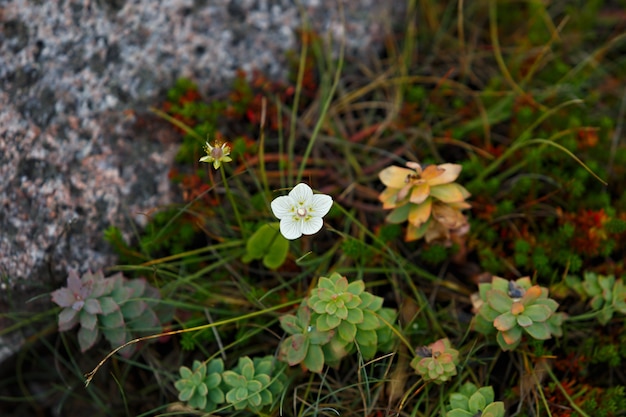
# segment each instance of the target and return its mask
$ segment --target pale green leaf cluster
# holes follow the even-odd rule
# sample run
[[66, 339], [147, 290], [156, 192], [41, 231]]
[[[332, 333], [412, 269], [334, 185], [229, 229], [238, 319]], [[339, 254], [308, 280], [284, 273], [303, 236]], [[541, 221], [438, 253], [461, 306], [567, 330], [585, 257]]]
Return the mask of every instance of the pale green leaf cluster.
[[395, 340], [393, 331], [390, 326], [396, 319], [396, 310], [382, 307], [383, 299], [365, 291], [364, 283], [360, 280], [349, 283], [346, 277], [334, 272], [328, 277], [321, 277], [316, 288], [312, 290], [310, 296], [303, 301], [295, 315], [286, 315], [281, 318], [281, 326], [290, 335], [281, 343], [279, 358], [292, 366], [298, 364], [311, 371], [318, 373], [322, 371], [324, 365], [337, 366], [342, 358], [357, 349], [365, 359], [372, 358], [378, 350], [386, 351], [391, 349]]
[[548, 297], [548, 288], [533, 285], [528, 277], [521, 278], [515, 281], [509, 281], [499, 277], [493, 277], [492, 283], [480, 283], [478, 297], [475, 301], [477, 312], [474, 323], [474, 329], [484, 334], [496, 333], [496, 339], [501, 348], [506, 351], [515, 349], [520, 343], [524, 334], [539, 340], [545, 340], [555, 336], [560, 337], [562, 333], [561, 325], [565, 318], [564, 313], [556, 313], [559, 304], [554, 300]]
[[218, 405], [225, 402], [225, 396], [221, 387], [224, 365], [222, 359], [215, 359], [208, 363], [195, 360], [190, 370], [188, 367], [182, 366], [179, 371], [181, 378], [175, 382], [174, 386], [179, 392], [178, 399], [187, 403], [190, 407], [209, 412], [214, 411]]
[[281, 372], [276, 370], [274, 357], [270, 356], [252, 359], [246, 356], [239, 358], [237, 365], [230, 370], [224, 370], [224, 362], [220, 359], [214, 359], [208, 362], [193, 361], [192, 369], [182, 366], [179, 371], [181, 378], [175, 382], [174, 386], [179, 392], [178, 399], [186, 403], [190, 408], [208, 412], [213, 412], [220, 408], [232, 407], [236, 410], [249, 410], [258, 414], [272, 406], [283, 390], [285, 377]]
[[[143, 278], [127, 280], [121, 273], [105, 278], [101, 270], [96, 273], [87, 272], [81, 277], [72, 269], [67, 280], [68, 285], [51, 293], [52, 301], [62, 307], [58, 319], [59, 331], [67, 331], [79, 323], [78, 340], [82, 352], [92, 347], [98, 340], [101, 334], [116, 348], [142, 333], [156, 333], [162, 330], [160, 323], [167, 320], [169, 312], [159, 304], [160, 294], [158, 290], [150, 285]], [[120, 353], [128, 355], [134, 351], [134, 344], [123, 349]]]
[[467, 381], [458, 392], [450, 394], [450, 410], [446, 412], [446, 417], [472, 417], [476, 416], [487, 417], [504, 417], [505, 413], [504, 403], [499, 401], [494, 403], [494, 392], [492, 386], [478, 388], [477, 386]]
[[624, 285], [623, 278], [616, 279], [614, 275], [599, 275], [593, 272], [585, 272], [583, 281], [576, 277], [568, 277], [568, 284], [573, 288], [579, 292], [584, 299], [589, 298], [588, 304], [593, 311], [597, 312], [597, 319], [602, 325], [606, 325], [612, 318], [614, 313], [617, 312], [626, 315], [626, 286]]
[[447, 381], [457, 374], [457, 368], [459, 352], [452, 347], [448, 339], [444, 338], [437, 341], [427, 347], [422, 347], [417, 350], [417, 354], [410, 363], [411, 367], [426, 381], [431, 381], [439, 384]]

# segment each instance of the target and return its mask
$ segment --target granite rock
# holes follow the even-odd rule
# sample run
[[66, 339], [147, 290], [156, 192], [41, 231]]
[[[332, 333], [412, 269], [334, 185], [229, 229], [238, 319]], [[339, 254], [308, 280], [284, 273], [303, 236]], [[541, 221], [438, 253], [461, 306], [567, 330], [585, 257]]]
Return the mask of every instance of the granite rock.
[[[205, 91], [218, 89], [234, 77], [237, 69], [258, 70], [272, 78], [285, 77], [285, 51], [296, 47], [296, 30], [302, 27], [304, 15], [318, 33], [344, 37], [350, 57], [371, 54], [375, 45], [381, 46], [387, 24], [400, 17], [405, 1], [350, 0], [341, 2], [344, 16], [341, 20], [337, 0], [44, 0], [2, 0], [0, 6], [0, 311], [23, 311], [25, 298], [48, 293], [62, 284], [69, 268], [98, 270], [115, 264], [115, 257], [102, 238], [103, 231], [111, 224], [130, 231], [129, 222], [145, 225], [147, 211], [168, 204], [172, 198], [166, 174], [176, 149], [172, 128], [147, 113], [147, 106], [159, 103], [168, 87], [180, 76], [191, 78]], [[150, 130], [138, 127], [137, 118], [153, 118]], [[40, 297], [45, 305], [50, 298]]]

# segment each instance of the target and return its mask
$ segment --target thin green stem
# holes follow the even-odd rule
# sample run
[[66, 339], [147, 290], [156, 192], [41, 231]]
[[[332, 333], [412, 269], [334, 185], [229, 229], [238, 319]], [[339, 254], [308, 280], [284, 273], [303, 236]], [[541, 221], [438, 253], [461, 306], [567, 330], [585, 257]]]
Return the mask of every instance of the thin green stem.
[[195, 131], [187, 125], [179, 120], [176, 119], [165, 112], [161, 110], [154, 107], [150, 107], [149, 110], [154, 113], [158, 116], [178, 127], [186, 133], [195, 137], [201, 141], [205, 140]]
[[93, 370], [85, 374], [85, 387], [87, 387], [97, 372], [105, 362], [118, 352], [124, 348], [142, 341], [155, 339], [163, 336], [179, 334], [207, 329], [232, 323], [239, 322], [292, 306], [301, 302], [303, 299], [297, 299], [271, 307], [262, 310], [256, 311], [240, 316], [222, 320], [215, 322], [185, 329], [181, 329], [142, 337], [131, 340], [116, 348], [104, 357]]
[[221, 165], [220, 168], [222, 179], [225, 188], [225, 192], [229, 200], [236, 218], [237, 222], [239, 226], [241, 234], [245, 241], [246, 231], [243, 224], [237, 205], [231, 192], [228, 183], [226, 176], [225, 169], [223, 165]]
[[[294, 161], [295, 145], [296, 127], [298, 115], [298, 110], [302, 87], [306, 63], [306, 58], [308, 51], [308, 42], [304, 41], [302, 43], [302, 50], [300, 56], [296, 85], [292, 107], [290, 122], [289, 135], [287, 145], [288, 158], [287, 169], [287, 177], [288, 181], [292, 181], [293, 177], [293, 170], [292, 161]], [[303, 31], [302, 37], [306, 36]]]
[[[341, 39], [339, 57], [336, 71], [335, 71], [333, 83], [324, 102], [318, 119], [308, 143], [299, 168], [297, 178], [295, 184], [300, 183], [302, 179], [303, 173], [314, 144], [321, 128], [324, 123], [329, 108], [336, 90], [339, 84], [340, 78], [344, 63], [345, 47], [345, 38]], [[343, 18], [343, 12], [342, 3], [338, 2], [340, 13]]]
[[563, 395], [568, 401], [571, 407], [583, 417], [591, 417], [581, 409], [574, 401], [564, 388], [558, 379], [554, 374], [549, 366], [545, 366], [546, 371], [550, 377], [552, 379]]

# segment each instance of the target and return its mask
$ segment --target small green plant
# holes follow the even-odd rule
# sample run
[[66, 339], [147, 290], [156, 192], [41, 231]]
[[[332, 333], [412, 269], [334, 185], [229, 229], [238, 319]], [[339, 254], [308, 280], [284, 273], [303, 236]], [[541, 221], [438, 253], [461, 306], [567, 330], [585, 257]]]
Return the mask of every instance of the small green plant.
[[306, 305], [301, 305], [298, 310], [296, 315], [291, 314], [285, 315], [280, 318], [281, 327], [290, 335], [281, 343], [280, 356], [281, 360], [286, 361], [291, 367], [301, 363], [304, 368], [316, 373], [322, 372], [324, 364], [324, 355], [322, 346], [329, 342], [335, 332], [332, 330], [323, 332], [314, 328], [311, 324], [311, 309]]
[[364, 291], [364, 282], [360, 280], [349, 283], [346, 277], [334, 272], [328, 277], [320, 277], [318, 285], [303, 302], [295, 315], [286, 315], [281, 318], [281, 326], [291, 335], [280, 344], [280, 359], [292, 365], [301, 364], [306, 369], [316, 372], [321, 372], [324, 364], [331, 366], [337, 366], [342, 358], [357, 348], [365, 359], [372, 358], [377, 350], [389, 350], [395, 341], [393, 331], [390, 326], [395, 320], [395, 310], [382, 307], [383, 299]]
[[515, 349], [521, 341], [524, 333], [529, 334], [533, 339], [543, 340], [562, 335], [561, 325], [564, 319], [564, 313], [555, 313], [559, 305], [555, 300], [548, 298], [548, 289], [537, 285], [533, 285], [527, 276], [514, 281], [508, 281], [499, 277], [493, 277], [492, 282], [480, 284], [478, 296], [475, 300], [474, 306], [477, 311], [474, 324], [477, 331], [486, 335], [497, 331], [496, 339], [501, 348], [506, 351]]
[[[101, 270], [95, 273], [87, 272], [80, 278], [75, 270], [71, 270], [68, 275], [67, 286], [52, 292], [52, 301], [62, 307], [58, 320], [59, 331], [68, 331], [79, 323], [78, 340], [82, 352], [84, 352], [96, 344], [101, 332], [114, 348], [130, 340], [138, 332], [159, 332], [161, 319], [155, 310], [159, 301], [160, 293], [143, 279], [128, 280], [121, 273], [105, 278]], [[129, 355], [136, 349], [134, 344], [121, 350], [124, 355]]]
[[499, 401], [494, 403], [494, 392], [492, 386], [483, 387], [479, 388], [471, 382], [466, 382], [457, 392], [450, 394], [450, 410], [446, 412], [446, 417], [472, 417], [476, 416], [485, 417], [504, 417], [505, 413], [504, 403]]
[[258, 412], [265, 407], [271, 405], [276, 397], [282, 392], [283, 386], [282, 378], [278, 377], [274, 377], [275, 361], [272, 356], [268, 356], [261, 358], [255, 358], [254, 361], [248, 357], [241, 357], [235, 369], [223, 372], [223, 381], [228, 388], [225, 396], [226, 402], [233, 405], [236, 410], [248, 409], [254, 412]]
[[578, 277], [568, 277], [568, 284], [574, 289], [578, 291], [583, 298], [590, 298], [588, 303], [592, 310], [598, 312], [597, 318], [601, 325], [605, 325], [612, 319], [614, 312], [618, 312], [622, 314], [626, 315], [626, 288], [622, 278], [616, 279], [614, 275], [599, 275], [593, 272], [585, 272], [582, 283]]
[[431, 381], [439, 384], [447, 381], [457, 374], [457, 368], [459, 352], [452, 347], [448, 339], [444, 338], [437, 341], [427, 347], [419, 347], [416, 351], [416, 355], [411, 362], [411, 367], [426, 381]]
[[[317, 329], [321, 331], [328, 331], [336, 329], [340, 338], [349, 343], [354, 340], [357, 331], [356, 324], [365, 321], [365, 315], [361, 305], [360, 295], [364, 292], [364, 282], [360, 280], [349, 283], [346, 277], [334, 272], [330, 277], [321, 277], [316, 288], [309, 297], [307, 304], [317, 315], [315, 322]], [[368, 318], [375, 326], [378, 321], [376, 317], [370, 314]]]
[[185, 366], [181, 366], [179, 371], [181, 378], [175, 382], [174, 386], [179, 392], [178, 398], [181, 401], [187, 402], [188, 406], [192, 408], [210, 412], [214, 411], [218, 405], [225, 402], [225, 396], [221, 387], [224, 364], [222, 359], [214, 359], [207, 364], [206, 362], [194, 361], [191, 369]]

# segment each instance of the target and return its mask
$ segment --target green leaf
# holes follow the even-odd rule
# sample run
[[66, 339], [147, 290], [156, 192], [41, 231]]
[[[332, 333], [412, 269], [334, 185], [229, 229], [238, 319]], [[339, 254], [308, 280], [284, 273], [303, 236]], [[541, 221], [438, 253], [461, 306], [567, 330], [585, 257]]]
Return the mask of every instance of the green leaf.
[[359, 324], [363, 322], [364, 318], [364, 314], [362, 310], [356, 308], [348, 310], [347, 316], [346, 320], [351, 323], [355, 324]]
[[408, 218], [409, 212], [412, 205], [410, 204], [404, 204], [404, 205], [396, 208], [392, 210], [386, 218], [386, 222], [393, 224], [399, 224], [405, 222]]
[[78, 341], [80, 346], [81, 352], [84, 352], [93, 346], [96, 342], [98, 338], [99, 334], [98, 328], [96, 327], [93, 329], [88, 329], [84, 327], [81, 327], [78, 332]]
[[547, 320], [551, 316], [553, 312], [548, 306], [540, 304], [535, 304], [526, 307], [522, 315], [526, 316], [534, 322], [543, 322]]
[[241, 383], [240, 375], [233, 371], [230, 370], [223, 372], [222, 377], [225, 384], [232, 387], [238, 387], [242, 384]]
[[288, 333], [292, 335], [295, 334], [301, 333], [303, 329], [300, 327], [298, 319], [293, 315], [289, 314], [281, 317], [279, 319], [281, 327]]
[[362, 330], [375, 330], [380, 326], [380, 322], [377, 316], [372, 312], [364, 309], [363, 314], [363, 318], [362, 322], [358, 324], [358, 328]]
[[323, 332], [314, 329], [308, 333], [308, 338], [313, 345], [322, 345], [327, 343], [331, 339], [334, 334], [334, 330]]
[[324, 364], [324, 356], [323, 351], [321, 347], [317, 345], [310, 345], [308, 352], [303, 362], [303, 365], [312, 372], [317, 373], [322, 372]]
[[117, 310], [107, 315], [100, 316], [100, 323], [105, 327], [116, 329], [114, 328], [124, 327], [124, 319], [120, 310]]
[[127, 280], [125, 283], [125, 287], [132, 289], [132, 297], [137, 298], [141, 297], [143, 295], [147, 285], [146, 280], [141, 278], [136, 278], [138, 279]]
[[446, 413], [446, 417], [474, 417], [474, 414], [464, 410], [460, 409], [454, 409]]
[[535, 323], [532, 325], [524, 328], [527, 333], [534, 338], [540, 340], [546, 340], [551, 338], [550, 330], [546, 323]]
[[506, 351], [515, 349], [519, 344], [521, 340], [522, 332], [521, 328], [516, 326], [509, 330], [505, 332], [499, 331], [496, 336], [496, 339], [501, 348]]
[[205, 397], [208, 393], [208, 389], [206, 385], [202, 382], [196, 386], [196, 390], [198, 394], [199, 395]]
[[496, 311], [500, 313], [504, 313], [510, 311], [512, 305], [512, 301], [510, 297], [504, 292], [499, 290], [491, 290], [486, 293], [488, 305]]
[[486, 406], [486, 407], [482, 412], [482, 413], [481, 417], [504, 417], [505, 413], [504, 403], [499, 401], [498, 402], [494, 402]]
[[[358, 280], [349, 284], [347, 288], [347, 292], [351, 293], [357, 296], [361, 294], [364, 291], [365, 287], [364, 283], [362, 280]], [[359, 299], [359, 303], [360, 305], [360, 301]]]
[[132, 319], [140, 316], [147, 307], [147, 305], [144, 301], [138, 300], [132, 300], [124, 303], [121, 307], [122, 314], [124, 318], [128, 319]]
[[492, 288], [490, 289], [498, 290], [504, 293], [507, 293], [509, 288], [509, 281], [505, 279], [498, 277], [493, 277], [492, 280], [492, 284], [491, 282]]
[[190, 401], [189, 402], [189, 406], [193, 407], [194, 408], [202, 410], [206, 407], [207, 400], [206, 396], [200, 395], [194, 395]]
[[71, 308], [65, 308], [59, 313], [58, 322], [59, 331], [66, 331], [74, 327], [79, 320], [79, 311], [75, 310]]
[[486, 405], [486, 401], [484, 397], [478, 392], [477, 392], [470, 397], [468, 403], [469, 407], [469, 411], [475, 413], [483, 409]]
[[462, 394], [458, 393], [452, 393], [450, 396], [450, 405], [452, 409], [457, 409], [468, 410], [469, 408], [468, 401], [468, 397]]
[[282, 344], [281, 349], [286, 355], [287, 362], [291, 367], [303, 361], [307, 355], [307, 351], [310, 347], [310, 343], [308, 339], [302, 334], [296, 334], [285, 339]]
[[114, 346], [119, 346], [126, 342], [127, 338], [127, 331], [123, 326], [118, 328], [106, 328], [102, 329], [103, 334], [108, 341]]
[[248, 240], [246, 244], [246, 253], [241, 260], [246, 263], [255, 260], [262, 259], [265, 266], [270, 269], [277, 269], [283, 264], [287, 256], [289, 247], [289, 241], [283, 237], [279, 230], [279, 223], [269, 223], [261, 226]]
[[250, 358], [246, 356], [247, 357], [240, 357], [238, 363], [238, 368], [240, 373], [243, 377], [249, 381], [254, 378], [255, 370], [254, 363]]
[[[215, 389], [210, 390], [208, 395], [209, 399], [214, 405], [217, 404], [221, 404], [225, 402], [225, 396], [222, 390], [218, 388], [213, 388]], [[213, 411], [211, 410], [207, 410], [205, 406], [205, 411]], [[210, 408], [215, 408], [215, 406], [214, 406]]]
[[184, 379], [190, 379], [192, 375], [193, 372], [189, 368], [185, 366], [181, 366], [179, 369], [179, 372], [183, 380]]
[[517, 324], [522, 327], [527, 327], [533, 324], [533, 321], [527, 316], [523, 314], [518, 316], [517, 317]]
[[97, 323], [97, 315], [93, 315], [89, 314], [85, 311], [81, 311], [80, 318], [80, 322], [81, 326], [90, 330], [92, 330], [96, 327]]
[[478, 391], [485, 399], [487, 404], [489, 404], [493, 402], [495, 397], [493, 388], [491, 386], [487, 386], [485, 387], [481, 387]]
[[342, 340], [346, 342], [350, 342], [354, 341], [356, 334], [356, 326], [352, 323], [346, 321], [342, 321], [340, 325], [337, 327], [337, 331], [338, 335]]
[[337, 327], [342, 321], [338, 317], [325, 314], [317, 318], [316, 325], [319, 331], [323, 331], [323, 332], [331, 330]]
[[106, 315], [110, 314], [117, 310], [119, 310], [119, 306], [112, 297], [102, 297], [99, 299], [101, 308], [102, 309], [101, 314]]
[[93, 315], [98, 314], [103, 314], [103, 311], [100, 303], [99, 300], [95, 299], [89, 299], [85, 301], [85, 302], [83, 309], [88, 312], [88, 313]]
[[492, 322], [495, 328], [501, 331], [505, 331], [509, 330], [514, 327], [517, 323], [517, 317], [509, 312], [500, 315]]
[[[180, 401], [182, 401], [186, 402], [190, 400], [194, 394], [195, 393], [195, 389], [196, 387], [192, 385], [193, 386], [186, 386], [184, 389], [180, 390], [178, 397]], [[182, 381], [178, 381], [176, 382], [180, 382]]]
[[358, 329], [356, 336], [356, 342], [360, 345], [371, 345], [376, 346], [378, 341], [377, 334], [374, 330], [362, 330]]

